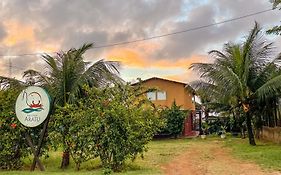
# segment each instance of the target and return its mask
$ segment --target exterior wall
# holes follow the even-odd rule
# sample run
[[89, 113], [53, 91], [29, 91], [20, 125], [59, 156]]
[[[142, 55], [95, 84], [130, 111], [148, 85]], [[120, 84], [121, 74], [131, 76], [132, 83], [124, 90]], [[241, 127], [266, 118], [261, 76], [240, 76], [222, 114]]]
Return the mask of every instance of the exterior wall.
[[273, 127], [267, 127], [263, 126], [261, 134], [261, 138], [265, 140], [271, 141], [277, 143], [281, 143], [281, 127], [277, 127], [271, 128]]
[[177, 105], [179, 105], [185, 110], [195, 110], [195, 106], [193, 102], [192, 101], [193, 95], [185, 88], [185, 84], [183, 83], [179, 83], [167, 80], [157, 79], [150, 79], [148, 80], [143, 82], [143, 86], [152, 88], [156, 88], [159, 90], [166, 91], [166, 100], [155, 100], [151, 101], [156, 105], [159, 105], [165, 107], [170, 107], [174, 100], [175, 100]]

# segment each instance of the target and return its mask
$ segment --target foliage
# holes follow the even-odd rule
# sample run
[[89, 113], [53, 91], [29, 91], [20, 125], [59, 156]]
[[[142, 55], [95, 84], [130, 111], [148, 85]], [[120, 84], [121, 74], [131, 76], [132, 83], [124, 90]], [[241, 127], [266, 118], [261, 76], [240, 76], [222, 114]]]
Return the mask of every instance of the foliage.
[[[133, 88], [128, 85], [121, 85], [119, 86], [103, 88], [103, 89], [85, 87], [84, 93], [86, 94], [84, 98], [79, 100], [79, 103], [66, 106], [58, 109], [54, 118], [55, 127], [57, 128], [56, 132], [60, 133], [59, 139], [63, 140], [67, 146], [75, 163], [76, 163], [78, 170], [81, 163], [98, 156], [100, 157], [102, 164], [105, 169], [109, 168], [115, 171], [121, 171], [124, 166], [125, 160], [129, 159], [134, 160], [138, 154], [142, 154], [146, 149], [146, 145], [152, 138], [159, 128], [161, 123], [156, 110], [152, 107], [149, 101], [141, 96], [141, 89], [137, 88]], [[68, 132], [65, 132], [65, 126], [68, 126]]]
[[21, 137], [21, 131], [19, 128], [19, 123], [16, 118], [14, 111], [14, 107], [13, 105], [15, 104], [17, 91], [11, 89], [7, 90], [1, 90], [0, 93], [0, 132], [1, 137], [0, 148], [0, 169], [17, 169], [21, 167], [22, 165], [21, 158], [25, 156], [25, 153], [22, 153], [23, 146], [24, 145], [19, 142], [22, 142]]
[[176, 138], [176, 137], [182, 133], [184, 126], [184, 120], [185, 120], [188, 113], [189, 112], [181, 110], [181, 107], [176, 105], [176, 102], [174, 101], [171, 106], [171, 108], [167, 108], [163, 109], [161, 113], [161, 117], [166, 121], [166, 126], [162, 129], [161, 133], [164, 134], [170, 135]]
[[131, 88], [129, 85], [123, 86], [124, 85], [111, 88], [106, 88], [102, 90], [96, 89], [88, 92], [88, 98], [86, 102], [87, 106], [92, 117], [94, 132], [93, 131], [94, 143], [97, 149], [97, 153], [101, 160], [104, 167], [108, 167], [116, 171], [122, 170], [126, 159], [130, 159], [134, 160], [138, 154], [142, 154], [146, 149], [146, 145], [152, 138], [159, 128], [160, 120], [155, 109], [151, 107], [151, 103], [147, 99], [137, 95], [141, 93], [138, 88]]
[[[268, 34], [273, 34], [280, 35], [281, 33], [281, 27], [280, 25], [276, 25], [278, 26], [275, 26], [268, 30], [267, 31]], [[270, 0], [270, 1], [273, 5], [273, 9], [274, 9], [278, 8], [280, 11], [280, 7], [281, 1], [279, 0]]]
[[209, 132], [210, 126], [208, 123], [209, 122], [203, 122], [202, 124], [202, 128], [203, 134], [206, 134], [204, 135], [209, 134], [210, 130]]
[[280, 61], [280, 54], [277, 58], [273, 58], [272, 53], [272, 43], [265, 42], [260, 35], [261, 31], [259, 26], [256, 22], [255, 25], [244, 42], [236, 44], [232, 43], [227, 43], [224, 48], [223, 52], [215, 50], [209, 52], [215, 59], [214, 63], [197, 63], [192, 65], [193, 69], [198, 70], [201, 74], [201, 80], [193, 83], [194, 88], [210, 100], [210, 102], [219, 104], [227, 108], [220, 108], [226, 111], [241, 111], [242, 108], [246, 120], [248, 131], [250, 144], [255, 145], [255, 142], [252, 129], [252, 118], [257, 116], [255, 115], [262, 115], [266, 110], [263, 104], [270, 101], [280, 95], [281, 89], [281, 74], [279, 65]]
[[93, 44], [85, 44], [78, 49], [73, 48], [65, 52], [58, 53], [56, 56], [44, 55], [43, 54], [43, 58], [48, 67], [47, 72], [43, 74], [34, 70], [28, 70], [24, 72], [24, 77], [28, 83], [46, 86], [49, 91], [53, 97], [56, 97], [56, 104], [63, 107], [65, 103], [72, 104], [79, 98], [83, 96], [82, 89], [83, 85], [88, 85], [91, 87], [100, 87], [116, 81], [122, 81], [118, 76], [119, 71], [118, 70], [119, 65], [118, 62], [100, 60], [94, 63], [84, 61], [84, 57], [83, 56], [87, 51], [93, 47]]
[[[26, 134], [29, 134], [32, 140], [34, 145], [37, 145], [38, 143], [42, 127], [28, 128], [22, 125], [16, 117], [15, 110], [14, 106], [18, 95], [20, 93], [20, 89], [9, 88], [7, 89], [0, 90], [0, 137], [1, 135], [0, 144], [0, 169], [17, 169], [21, 168], [22, 164], [22, 159], [32, 153], [30, 148], [27, 144], [25, 137]], [[43, 143], [40, 156], [44, 155], [47, 156], [49, 140], [45, 138], [45, 142]]]
[[[85, 108], [84, 104], [80, 103], [76, 105], [67, 104], [63, 107], [58, 107], [55, 114], [52, 124], [53, 129], [50, 135], [52, 137], [53, 145], [58, 146], [62, 144], [63, 147], [69, 151], [71, 156], [73, 160], [76, 165], [76, 169], [79, 170], [82, 163], [87, 161], [96, 157], [95, 147], [93, 141], [94, 141], [93, 132], [94, 127], [91, 122], [92, 116], [91, 118], [92, 113], [87, 113], [90, 111]], [[65, 126], [68, 126], [66, 133]]]
[[[43, 58], [48, 67], [47, 72], [43, 73], [33, 70], [28, 70], [24, 72], [24, 77], [28, 85], [29, 84], [43, 86], [47, 88], [52, 97], [55, 99], [55, 103], [57, 107], [63, 107], [68, 104], [75, 104], [79, 99], [84, 97], [83, 86], [87, 85], [90, 87], [103, 87], [109, 84], [118, 82], [123, 81], [118, 77], [119, 71], [118, 72], [119, 63], [117, 62], [100, 60], [94, 63], [84, 61], [84, 56], [85, 52], [92, 48], [94, 44], [85, 44], [78, 49], [73, 48], [65, 52], [61, 52], [54, 56], [48, 55], [43, 55]], [[67, 167], [69, 163], [69, 145], [65, 139], [65, 137], [62, 137], [62, 142], [64, 150], [61, 166], [63, 168]], [[64, 116], [65, 120], [56, 119], [56, 122], [62, 122], [59, 125], [63, 128], [63, 132], [62, 136], [70, 135], [72, 131], [70, 131], [72, 123], [67, 123], [68, 119], [67, 118], [72, 116]]]
[[22, 165], [22, 158], [28, 155], [28, 151], [26, 151], [26, 147], [27, 147], [23, 139], [22, 138], [23, 132], [23, 128], [20, 123], [17, 119], [14, 112], [14, 106], [18, 92], [17, 90], [10, 89], [8, 90], [1, 90], [0, 93], [0, 134], [1, 139], [0, 144], [0, 169], [19, 169]]

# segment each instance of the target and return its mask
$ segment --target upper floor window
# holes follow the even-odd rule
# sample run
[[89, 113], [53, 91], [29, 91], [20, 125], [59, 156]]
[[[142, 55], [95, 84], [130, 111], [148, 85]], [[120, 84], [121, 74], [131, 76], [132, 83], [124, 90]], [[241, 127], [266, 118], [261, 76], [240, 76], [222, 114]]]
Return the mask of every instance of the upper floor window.
[[157, 91], [157, 100], [166, 100], [166, 92], [164, 91]]
[[166, 100], [166, 92], [164, 91], [157, 91], [153, 92], [149, 92], [147, 93], [147, 97], [148, 99], [153, 101], [154, 100]]
[[150, 100], [156, 100], [156, 92], [148, 92], [147, 94], [147, 98]]

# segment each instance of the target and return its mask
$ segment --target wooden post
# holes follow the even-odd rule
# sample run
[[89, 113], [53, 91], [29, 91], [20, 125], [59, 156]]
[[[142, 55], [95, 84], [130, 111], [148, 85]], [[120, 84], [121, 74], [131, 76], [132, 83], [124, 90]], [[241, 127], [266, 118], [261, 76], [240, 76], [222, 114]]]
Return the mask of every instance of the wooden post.
[[[47, 132], [47, 128], [49, 121], [50, 116], [48, 116], [44, 124], [42, 131], [40, 135], [40, 138], [36, 152], [34, 156], [33, 162], [31, 167], [30, 171], [34, 171], [36, 166], [36, 162], [38, 163], [37, 159], [39, 159], [39, 157], [42, 146], [45, 135]], [[43, 170], [41, 169], [39, 164], [38, 164], [41, 171], [45, 171], [44, 170], [44, 166], [43, 169]]]
[[[36, 151], [33, 143], [31, 138], [29, 134], [25, 133], [25, 135], [27, 142], [31, 149], [34, 156], [34, 159], [37, 163], [41, 171], [44, 171], [45, 169], [39, 158], [39, 156], [36, 156]], [[34, 168], [33, 170], [31, 169], [29, 170], [34, 171]]]
[[40, 154], [40, 153], [44, 139], [45, 136], [47, 132], [48, 124], [50, 119], [50, 115], [52, 115], [54, 111], [54, 104], [55, 100], [53, 100], [51, 104], [51, 108], [49, 113], [44, 123], [42, 131], [40, 135], [40, 139], [36, 151], [35, 149], [30, 136], [28, 134], [27, 137], [27, 141], [29, 142], [29, 146], [30, 146], [34, 155], [34, 157], [32, 165], [30, 169], [30, 171], [34, 171], [37, 163], [41, 171], [45, 171], [45, 169], [39, 158]]

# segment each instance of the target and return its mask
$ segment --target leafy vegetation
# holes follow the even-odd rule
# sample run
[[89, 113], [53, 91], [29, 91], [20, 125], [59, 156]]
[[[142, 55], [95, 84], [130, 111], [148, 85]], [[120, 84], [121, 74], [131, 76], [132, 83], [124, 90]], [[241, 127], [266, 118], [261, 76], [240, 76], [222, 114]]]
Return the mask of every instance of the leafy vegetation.
[[[80, 100], [78, 105], [67, 105], [57, 111], [54, 123], [59, 123], [55, 127], [60, 134], [58, 138], [64, 138], [73, 159], [76, 164], [76, 168], [79, 169], [81, 163], [93, 158], [98, 157], [101, 159], [102, 165], [105, 169], [108, 168], [114, 171], [120, 171], [124, 168], [124, 164], [127, 159], [131, 159], [134, 160], [138, 154], [142, 154], [146, 149], [146, 145], [152, 138], [159, 129], [161, 125], [161, 121], [157, 114], [157, 110], [152, 107], [147, 99], [143, 99], [136, 95], [141, 93], [139, 88], [133, 88], [129, 86], [119, 85], [121, 86], [109, 87], [100, 89], [94, 88], [88, 88], [84, 91], [87, 95], [82, 99]], [[65, 133], [64, 128], [60, 125], [63, 124], [69, 126], [69, 132]]]
[[[275, 26], [272, 28], [268, 30], [267, 31], [268, 34], [273, 34], [280, 35], [281, 33], [281, 27], [280, 25], [276, 25], [278, 26]], [[277, 7], [280, 11], [281, 6], [280, 8], [281, 1], [279, 0], [270, 0], [270, 1], [273, 5], [273, 9], [277, 9]]]
[[3, 136], [1, 139], [1, 169], [16, 169], [20, 168], [22, 164], [21, 159], [31, 154], [30, 153], [25, 135], [29, 133], [36, 144], [41, 129], [40, 127], [32, 128], [23, 127], [15, 118], [13, 106], [20, 89], [28, 85], [33, 85], [42, 86], [48, 90], [55, 101], [56, 110], [51, 117], [48, 130], [48, 136], [44, 141], [44, 148], [41, 156], [46, 153], [51, 146], [56, 149], [63, 149], [63, 156], [61, 164], [61, 168], [67, 167], [69, 163], [69, 157], [71, 156], [78, 171], [82, 163], [98, 157], [101, 159], [105, 174], [114, 171], [119, 171], [123, 170], [126, 159], [134, 160], [140, 153], [142, 155], [146, 150], [146, 146], [163, 123], [158, 116], [158, 111], [150, 104], [153, 104], [141, 95], [146, 92], [139, 86], [133, 88], [129, 85], [123, 85], [121, 80], [118, 76], [118, 68], [116, 62], [99, 61], [93, 64], [83, 61], [83, 54], [92, 47], [92, 44], [87, 44], [78, 49], [70, 49], [69, 51], [58, 54], [54, 57], [45, 54], [43, 57], [48, 66], [47, 72], [43, 73], [32, 70], [25, 71], [24, 76], [25, 80], [21, 81], [5, 77], [0, 77], [2, 89], [0, 95], [5, 96], [1, 105], [2, 110], [1, 127], [0, 131]]
[[[250, 145], [256, 145], [252, 127], [253, 118], [257, 126], [272, 115], [276, 108], [277, 99], [280, 94], [281, 88], [281, 73], [279, 64], [280, 60], [280, 55], [276, 58], [272, 58], [272, 43], [265, 42], [260, 35], [262, 30], [256, 22], [255, 25], [244, 42], [236, 44], [234, 43], [226, 43], [223, 52], [215, 50], [209, 52], [215, 59], [214, 63], [196, 63], [192, 65], [192, 68], [199, 71], [201, 75], [201, 80], [193, 82], [193, 86], [197, 91], [198, 94], [210, 104], [218, 112], [228, 112], [239, 118], [243, 116], [246, 121], [248, 131], [249, 141]], [[269, 105], [273, 103], [275, 105]]]
[[162, 110], [160, 115], [166, 122], [166, 126], [163, 128], [162, 129], [161, 134], [169, 135], [175, 137], [175, 138], [182, 134], [184, 126], [184, 121], [188, 115], [188, 111], [185, 111], [181, 110], [181, 107], [176, 105], [176, 102], [174, 101], [169, 109], [168, 107]]
[[[0, 90], [0, 138], [1, 136], [0, 143], [0, 169], [17, 169], [21, 168], [23, 164], [22, 159], [30, 155], [31, 151], [26, 142], [25, 134], [28, 133], [30, 134], [32, 139], [36, 142], [39, 138], [40, 129], [34, 128], [26, 128], [20, 123], [16, 117], [15, 112], [14, 106], [17, 96], [21, 89], [7, 89], [5, 90]], [[46, 154], [48, 149], [47, 144], [47, 139], [44, 145], [43, 143], [43, 149], [41, 155]]]
[[26, 149], [25, 145], [18, 142], [22, 142], [21, 137], [21, 131], [17, 129], [19, 123], [16, 118], [15, 115], [13, 107], [11, 102], [15, 102], [16, 98], [15, 92], [11, 90], [8, 91], [0, 91], [0, 109], [1, 107], [0, 114], [1, 118], [0, 119], [0, 133], [1, 137], [0, 142], [0, 169], [17, 169], [21, 167], [22, 163], [21, 158], [26, 156], [26, 153], [22, 150]]
[[[65, 52], [58, 53], [56, 56], [44, 55], [42, 56], [46, 63], [48, 68], [46, 72], [40, 72], [33, 70], [28, 70], [24, 72], [23, 81], [18, 80], [6, 77], [0, 76], [1, 89], [15, 88], [15, 89], [30, 85], [34, 85], [41, 86], [46, 88], [55, 101], [55, 107], [63, 107], [68, 104], [75, 104], [77, 100], [81, 98], [85, 95], [82, 90], [83, 85], [87, 85], [90, 87], [102, 87], [115, 82], [120, 82], [121, 80], [118, 76], [118, 62], [114, 62], [101, 60], [95, 63], [85, 62], [84, 59], [83, 54], [93, 46], [93, 44], [84, 44], [81, 48], [77, 49], [73, 48]], [[69, 150], [68, 145], [70, 145], [66, 143], [65, 137], [62, 137], [62, 143], [64, 150], [61, 166], [63, 168], [67, 167], [69, 163]], [[61, 122], [59, 127], [63, 129], [64, 132], [63, 136], [68, 135], [69, 131], [70, 123], [63, 122], [65, 120], [60, 120]], [[69, 116], [63, 116], [66, 118]]]
[[[82, 88], [85, 84], [91, 87], [101, 87], [116, 81], [122, 81], [118, 76], [118, 63], [109, 61], [100, 60], [93, 64], [89, 62], [85, 62], [83, 55], [86, 51], [92, 48], [93, 44], [84, 44], [81, 48], [77, 49], [71, 49], [66, 52], [62, 52], [53, 57], [49, 55], [43, 55], [43, 58], [48, 66], [48, 71], [44, 74], [40, 72], [32, 70], [28, 70], [24, 72], [24, 77], [26, 80], [27, 84], [37, 85], [46, 87], [52, 96], [55, 100], [55, 105], [59, 107], [63, 107], [67, 104], [74, 104], [78, 99], [83, 97], [86, 94], [83, 94]], [[63, 128], [63, 135], [62, 140], [64, 151], [62, 159], [61, 166], [63, 168], [67, 167], [69, 163], [69, 143], [68, 145], [66, 139], [64, 136], [69, 134], [69, 128], [71, 123], [62, 122], [60, 127]], [[63, 116], [66, 118], [69, 116]]]

